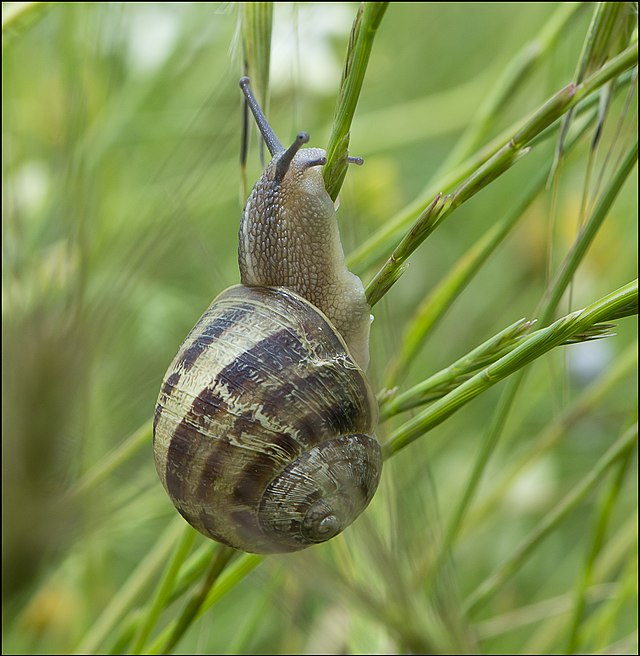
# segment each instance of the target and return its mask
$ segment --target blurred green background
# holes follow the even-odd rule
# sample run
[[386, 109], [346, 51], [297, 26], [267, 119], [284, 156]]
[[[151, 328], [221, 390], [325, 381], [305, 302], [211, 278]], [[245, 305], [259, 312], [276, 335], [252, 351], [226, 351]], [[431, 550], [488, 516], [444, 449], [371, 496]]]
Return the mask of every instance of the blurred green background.
[[[77, 646], [176, 514], [155, 474], [150, 442], [83, 494], [73, 493], [78, 482], [151, 417], [163, 374], [185, 336], [214, 296], [238, 280], [235, 241], [244, 198], [239, 167], [242, 59], [237, 31], [238, 5], [231, 3], [37, 3], [3, 30], [3, 572], [4, 653], [63, 653]], [[199, 653], [398, 653], [397, 635], [349, 591], [348, 580], [363, 581], [406, 617], [407, 625], [435, 635], [424, 586], [428, 571], [425, 559], [461, 489], [502, 390], [495, 387], [389, 463], [372, 509], [338, 542], [295, 555], [269, 558], [216, 606], [179, 647]], [[337, 212], [347, 254], [418, 195], [445, 159], [504, 69], [558, 9], [558, 3], [391, 3], [378, 32], [353, 126], [350, 151], [365, 158], [365, 167], [350, 168]], [[615, 337], [552, 353], [532, 368], [505, 427], [506, 438], [490, 464], [479, 498], [456, 545], [452, 569], [439, 582], [444, 606], [457, 607], [588, 470], [637, 412], [636, 319], [620, 320]], [[588, 138], [563, 162], [557, 182], [541, 194], [432, 333], [401, 383], [403, 388], [444, 367], [521, 316], [532, 318], [546, 285], [577, 234], [583, 191], [593, 194], [632, 139], [637, 119], [637, 93], [625, 111], [626, 90], [613, 101], [590, 181]], [[326, 145], [356, 3], [276, 3], [268, 117], [283, 143], [301, 129], [309, 131], [313, 147]], [[456, 213], [412, 257], [407, 272], [376, 308], [372, 334], [371, 378], [378, 389], [415, 308], [453, 265], [506, 211], [541, 167], [550, 165], [556, 140], [550, 138]], [[592, 495], [548, 538], [511, 582], [473, 617], [477, 622], [539, 602], [566, 598], [579, 575], [598, 498]], [[584, 306], [637, 276], [637, 180], [633, 173], [583, 263], [561, 313]], [[492, 116], [485, 141], [528, 114], [573, 77], [594, 6], [586, 4], [521, 80], [505, 105]], [[619, 609], [610, 620], [605, 645], [634, 633], [636, 592], [621, 585], [635, 575], [636, 489], [628, 475], [610, 517], [610, 567], [600, 582], [602, 599], [614, 597]], [[588, 385], [625, 364], [626, 368], [599, 399], [561, 428], [562, 439], [531, 463], [490, 503], [493, 486], [526, 449], [533, 436], [548, 428]], [[554, 608], [540, 619], [504, 620], [502, 629], [478, 628], [486, 653], [554, 651], [563, 640], [551, 631]], [[261, 170], [254, 134], [247, 173], [250, 186]], [[378, 269], [361, 272], [366, 282]]]

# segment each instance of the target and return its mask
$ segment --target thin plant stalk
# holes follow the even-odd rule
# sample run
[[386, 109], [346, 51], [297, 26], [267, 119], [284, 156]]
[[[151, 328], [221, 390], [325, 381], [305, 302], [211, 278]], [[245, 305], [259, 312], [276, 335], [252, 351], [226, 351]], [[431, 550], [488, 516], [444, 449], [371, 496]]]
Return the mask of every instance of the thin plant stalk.
[[[633, 606], [637, 603], [638, 589], [638, 561], [637, 548], [627, 551], [626, 558], [617, 580], [617, 588], [615, 597], [610, 604], [597, 609], [590, 615], [589, 622], [583, 625], [584, 631], [595, 646], [594, 653], [616, 653], [612, 650], [607, 648], [607, 643], [611, 642], [613, 629], [619, 622], [625, 611], [625, 607]], [[633, 651], [637, 651], [637, 630], [630, 636], [635, 638], [636, 647]], [[634, 653], [630, 649], [629, 652], [622, 651], [617, 653]], [[637, 544], [637, 525], [636, 527], [636, 546]]]
[[[549, 174], [548, 170], [542, 170], [532, 181], [520, 199], [500, 222], [496, 223], [478, 242], [471, 247], [446, 276], [427, 297], [419, 307], [405, 332], [399, 349], [389, 365], [385, 383], [386, 389], [392, 389], [398, 378], [403, 374], [415, 357], [421, 345], [447, 310], [490, 255], [501, 243], [539, 193], [543, 189]], [[588, 119], [584, 120], [566, 147], [568, 152], [579, 140], [591, 124], [594, 113]]]
[[149, 585], [166, 560], [180, 534], [184, 529], [184, 522], [181, 517], [176, 517], [168, 526], [163, 535], [156, 543], [151, 551], [130, 576], [125, 584], [113, 598], [73, 653], [78, 654], [95, 653], [103, 642], [111, 635], [117, 625], [132, 608], [136, 600]]
[[[616, 173], [588, 221], [580, 232], [559, 270], [558, 274], [551, 284], [541, 303], [540, 318], [542, 325], [546, 325], [553, 315], [577, 268], [607, 215], [624, 182], [627, 178], [637, 159], [637, 150], [638, 146], [637, 142], [631, 147], [623, 164]], [[494, 417], [482, 442], [481, 448], [462, 496], [453, 513], [445, 534], [436, 562], [441, 563], [456, 537], [464, 517], [481, 479], [487, 463], [496, 447], [506, 420], [524, 376], [524, 372], [519, 372], [507, 385], [499, 401]]]
[[404, 333], [403, 338], [395, 355], [390, 361], [385, 379], [385, 387], [390, 390], [396, 385], [398, 380], [403, 377], [427, 337], [480, 268], [487, 260], [489, 256], [500, 244], [523, 215], [525, 210], [538, 194], [544, 182], [539, 175], [525, 192], [522, 198], [504, 218], [493, 226], [482, 238], [469, 249], [446, 276], [429, 294], [419, 307]]
[[483, 370], [401, 426], [389, 436], [383, 447], [384, 456], [388, 458], [435, 427], [468, 402], [500, 381], [564, 342], [571, 337], [584, 331], [599, 323], [607, 322], [624, 315], [637, 314], [638, 290], [638, 283], [636, 279], [585, 308], [566, 315], [549, 326], [534, 332], [524, 340], [509, 353]]
[[611, 519], [630, 464], [633, 451], [633, 443], [627, 447], [626, 453], [621, 456], [618, 466], [608, 487], [603, 491], [590, 537], [587, 554], [582, 572], [578, 580], [565, 653], [570, 654], [578, 653], [580, 646], [580, 630], [587, 602], [587, 595], [593, 580], [593, 572], [597, 557], [601, 550], [605, 540], [606, 531]]
[[585, 254], [605, 219], [616, 197], [637, 161], [638, 153], [638, 141], [636, 140], [627, 153], [623, 161], [593, 210], [589, 219], [584, 225], [574, 243], [573, 247], [567, 255], [542, 301], [542, 310], [539, 317], [543, 323], [547, 323], [551, 318]]
[[530, 447], [516, 462], [512, 464], [490, 491], [483, 497], [481, 505], [470, 514], [465, 523], [464, 530], [469, 531], [488, 515], [491, 509], [505, 497], [506, 492], [513, 484], [518, 474], [534, 461], [553, 448], [568, 434], [569, 428], [587, 414], [617, 384], [632, 373], [637, 366], [638, 358], [637, 346], [631, 344], [602, 375], [589, 386], [549, 424], [537, 435], [532, 438]]
[[481, 144], [496, 116], [515, 95], [517, 90], [527, 78], [527, 74], [541, 61], [554, 45], [560, 36], [565, 33], [570, 22], [586, 7], [584, 3], [576, 2], [561, 3], [536, 35], [517, 52], [503, 70], [500, 76], [482, 102], [470, 123], [433, 177], [437, 179], [464, 160]]
[[181, 568], [191, 549], [197, 533], [191, 526], [187, 525], [184, 529], [183, 535], [178, 541], [172, 557], [159, 583], [155, 594], [139, 627], [130, 653], [140, 655], [162, 611], [165, 607], [175, 586], [176, 579]]
[[418, 218], [384, 265], [367, 286], [366, 293], [369, 304], [373, 306], [382, 298], [402, 275], [406, 260], [431, 233], [438, 226], [457, 208], [514, 165], [527, 152], [527, 146], [531, 140], [555, 121], [578, 102], [598, 89], [609, 80], [636, 65], [638, 51], [636, 43], [608, 62], [597, 72], [580, 85], [570, 84], [561, 89], [528, 118], [519, 130], [484, 164], [459, 185], [450, 195], [437, 197]]
[[[609, 56], [612, 47], [621, 46], [624, 33], [623, 25], [625, 21], [633, 20], [633, 11], [629, 4], [624, 2], [600, 2], [596, 4], [587, 35], [583, 43], [583, 49], [579, 58], [574, 78], [575, 83], [580, 84], [586, 76], [601, 66]], [[564, 143], [573, 115], [573, 108], [563, 118], [553, 164], [551, 170], [551, 176], [555, 175], [558, 166], [564, 154]], [[605, 107], [610, 100], [610, 95], [603, 88]], [[618, 51], [622, 48], [618, 47]]]
[[514, 348], [519, 338], [529, 330], [531, 323], [524, 319], [520, 319], [474, 349], [452, 364], [405, 391], [396, 395], [389, 395], [380, 402], [380, 420], [383, 421], [402, 412], [438, 399], [454, 389], [481, 369], [494, 362]]
[[220, 544], [215, 557], [212, 561], [210, 568], [200, 590], [190, 599], [183, 610], [165, 644], [164, 653], [168, 654], [172, 652], [185, 633], [192, 624], [207, 598], [212, 588], [222, 573], [233, 557], [239, 553], [233, 548]]
[[[164, 599], [162, 611], [166, 609], [189, 590], [205, 573], [213, 558], [218, 543], [211, 541], [206, 541], [196, 552], [183, 563], [171, 588], [168, 598]], [[146, 616], [140, 608], [130, 615], [127, 622], [122, 628], [111, 649], [110, 653], [120, 654], [125, 652], [139, 631]], [[185, 536], [189, 534], [185, 531]]]
[[385, 2], [362, 2], [355, 17], [348, 45], [339, 93], [332, 126], [332, 130], [326, 150], [327, 161], [323, 169], [325, 186], [331, 198], [335, 201], [342, 186], [347, 169], [347, 160], [351, 125], [361, 90], [375, 36], [389, 3]]
[[235, 654], [250, 653], [250, 644], [255, 635], [260, 624], [264, 622], [265, 617], [269, 604], [273, 602], [276, 592], [281, 586], [283, 578], [283, 570], [274, 574], [265, 590], [263, 591], [262, 598], [258, 599], [253, 609], [246, 614], [243, 625], [235, 634], [234, 638], [228, 649], [228, 653]]
[[[613, 583], [614, 599], [606, 605], [610, 610], [612, 604], [617, 605], [624, 596], [620, 581], [631, 583], [635, 590], [631, 592], [631, 598], [637, 597], [637, 576], [628, 556], [637, 553], [637, 517], [632, 516], [621, 525], [611, 537], [601, 551], [594, 569], [594, 579], [602, 581], [617, 580]], [[522, 653], [529, 654], [539, 654], [560, 651], [552, 645], [561, 644], [566, 637], [566, 618], [557, 618], [561, 621], [549, 622], [541, 626], [523, 646]], [[594, 627], [593, 634], [602, 639], [599, 645], [596, 640], [596, 647], [604, 649], [609, 638], [602, 629], [606, 626], [611, 626], [610, 622], [605, 622], [602, 627], [593, 621], [595, 613], [591, 613], [589, 625]], [[591, 653], [604, 653], [592, 648]], [[632, 565], [631, 570], [627, 574], [624, 570]], [[606, 653], [624, 653], [611, 650]], [[631, 560], [637, 560], [636, 556], [632, 555]]]
[[[193, 623], [222, 598], [263, 561], [265, 557], [254, 554], [242, 553], [231, 564], [222, 571], [216, 583], [208, 592], [205, 598], [198, 608], [192, 620]], [[165, 648], [177, 626], [177, 620], [174, 620], [160, 633], [147, 649], [148, 654], [159, 654], [166, 653]]]
[[70, 497], [82, 496], [94, 488], [107, 478], [122, 465], [127, 462], [147, 444], [151, 441], [152, 433], [152, 421], [148, 420], [109, 454], [104, 457], [79, 480], [69, 491]]
[[[273, 22], [273, 2], [246, 2], [239, 5], [239, 12], [240, 28], [242, 39], [243, 65], [244, 75], [249, 76], [252, 81], [252, 88], [264, 112], [268, 116], [272, 28]], [[240, 164], [243, 187], [243, 197], [247, 196], [247, 187], [246, 166], [252, 122], [247, 101], [243, 98], [243, 115]], [[264, 141], [260, 138], [260, 158], [264, 167]]]
[[[465, 161], [440, 178], [430, 182], [417, 198], [398, 212], [375, 233], [352, 252], [346, 259], [349, 268], [360, 275], [364, 275], [367, 269], [383, 258], [390, 248], [397, 246], [408, 228], [442, 190], [452, 189], [485, 163], [503, 146], [522, 124], [522, 120], [518, 120]], [[555, 122], [531, 139], [530, 146], [534, 147], [553, 137], [559, 131], [559, 123]], [[593, 95], [585, 98], [583, 102], [576, 107], [576, 115], [581, 115], [598, 105], [598, 98]], [[620, 75], [618, 89], [630, 84], [634, 77], [634, 69]]]
[[[496, 617], [492, 617], [474, 624], [474, 628], [481, 639], [486, 639], [520, 629], [525, 626], [545, 620], [555, 618], [571, 611], [572, 598], [570, 594], [564, 594], [505, 612]], [[591, 586], [587, 592], [586, 598], [587, 604], [595, 604], [614, 598], [616, 585], [604, 583]], [[522, 653], [535, 653], [528, 650]]]
[[589, 472], [561, 502], [557, 505], [521, 543], [490, 577], [485, 580], [467, 599], [464, 605], [465, 612], [470, 612], [483, 600], [492, 594], [518, 570], [537, 546], [580, 502], [584, 500], [589, 493], [600, 484], [608, 471], [623, 458], [629, 449], [634, 447], [638, 437], [638, 427], [636, 423], [621, 435], [599, 460]]

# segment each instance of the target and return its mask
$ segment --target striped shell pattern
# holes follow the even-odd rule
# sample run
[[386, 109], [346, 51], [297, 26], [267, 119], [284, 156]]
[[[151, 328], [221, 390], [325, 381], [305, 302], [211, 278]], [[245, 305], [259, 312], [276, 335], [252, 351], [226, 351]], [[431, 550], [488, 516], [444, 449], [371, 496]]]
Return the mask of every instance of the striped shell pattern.
[[166, 373], [154, 417], [154, 455], [159, 476], [177, 509], [190, 524], [210, 538], [248, 552], [262, 553], [295, 551], [329, 539], [351, 524], [370, 502], [380, 478], [381, 450], [374, 433], [378, 408], [365, 374], [353, 360], [343, 340], [325, 315], [302, 297], [285, 288], [236, 285], [219, 294], [192, 330]]

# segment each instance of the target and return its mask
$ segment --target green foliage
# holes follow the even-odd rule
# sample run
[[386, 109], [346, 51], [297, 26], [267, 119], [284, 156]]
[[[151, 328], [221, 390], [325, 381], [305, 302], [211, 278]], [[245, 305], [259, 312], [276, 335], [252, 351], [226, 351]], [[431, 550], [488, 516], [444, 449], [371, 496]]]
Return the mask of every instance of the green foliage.
[[[422, 3], [243, 3], [4, 3], [3, 8], [3, 537], [4, 653], [625, 653], [637, 650], [637, 322], [637, 16], [635, 3], [488, 4]], [[263, 558], [222, 548], [187, 527], [164, 494], [153, 465], [150, 422], [160, 381], [179, 344], [216, 293], [237, 281], [236, 238], [245, 192], [262, 170], [256, 141], [242, 142], [244, 116], [238, 78], [247, 71], [283, 143], [303, 128], [330, 154], [325, 176], [334, 195], [341, 187], [338, 217], [350, 267], [363, 277], [374, 307], [371, 377], [379, 392], [386, 471], [374, 501], [357, 523], [332, 541], [297, 554]], [[345, 169], [346, 150], [366, 158], [364, 167]]]

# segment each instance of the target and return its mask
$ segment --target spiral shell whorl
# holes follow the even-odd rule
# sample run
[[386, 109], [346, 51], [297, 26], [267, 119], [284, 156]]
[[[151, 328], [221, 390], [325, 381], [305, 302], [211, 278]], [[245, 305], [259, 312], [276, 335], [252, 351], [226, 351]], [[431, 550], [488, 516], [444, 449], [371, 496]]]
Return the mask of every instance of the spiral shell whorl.
[[377, 487], [381, 464], [380, 448], [373, 432], [376, 421], [376, 402], [362, 370], [357, 367], [345, 345], [324, 315], [301, 297], [283, 288], [256, 288], [242, 285], [230, 288], [217, 297], [188, 336], [169, 369], [158, 400], [154, 422], [154, 449], [157, 471], [175, 505], [188, 522], [207, 536], [247, 551], [260, 553], [294, 551], [334, 536], [352, 522], [368, 504]]
[[379, 446], [376, 440], [366, 435], [357, 434], [340, 436], [319, 444], [299, 457], [269, 485], [263, 496], [260, 511], [260, 521], [264, 531], [295, 549], [330, 539], [352, 523], [368, 504], [377, 488], [381, 463]]

